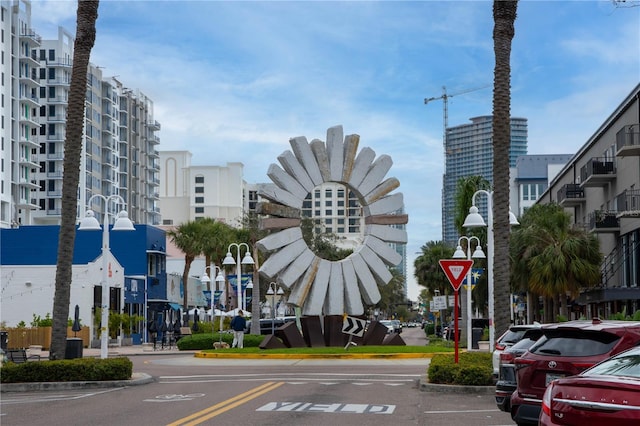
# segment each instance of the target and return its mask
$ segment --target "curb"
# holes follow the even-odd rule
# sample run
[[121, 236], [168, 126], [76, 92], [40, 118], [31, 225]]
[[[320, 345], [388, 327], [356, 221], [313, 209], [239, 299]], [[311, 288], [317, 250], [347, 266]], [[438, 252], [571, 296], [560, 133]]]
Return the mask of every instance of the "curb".
[[153, 377], [145, 373], [133, 373], [131, 379], [127, 380], [101, 381], [84, 381], [62, 382], [43, 382], [21, 383], [7, 383], [0, 386], [0, 393], [11, 392], [22, 392], [37, 391], [56, 390], [89, 389], [114, 388], [142, 385], [150, 383], [154, 381]]
[[384, 354], [348, 353], [340, 354], [280, 354], [258, 353], [250, 353], [244, 354], [240, 353], [208, 352], [196, 352], [193, 356], [197, 358], [244, 359], [430, 359], [436, 354], [432, 353], [406, 353]]
[[427, 382], [426, 377], [420, 379], [418, 387], [421, 392], [434, 392], [452, 394], [472, 394], [491, 395], [495, 395], [495, 386], [466, 386], [458, 385], [436, 384]]

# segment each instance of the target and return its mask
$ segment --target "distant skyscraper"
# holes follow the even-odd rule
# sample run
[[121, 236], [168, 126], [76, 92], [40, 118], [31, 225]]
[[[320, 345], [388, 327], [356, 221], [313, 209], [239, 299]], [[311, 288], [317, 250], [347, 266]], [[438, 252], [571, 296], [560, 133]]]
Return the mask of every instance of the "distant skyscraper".
[[[458, 180], [463, 177], [476, 176], [482, 176], [493, 185], [493, 143], [492, 116], [471, 117], [471, 123], [447, 128], [446, 132], [445, 153], [445, 172], [443, 178], [442, 203], [442, 229], [443, 241], [452, 245], [456, 244], [459, 237], [458, 233], [454, 226], [456, 187]], [[527, 119], [511, 117], [511, 142], [509, 167], [515, 167], [517, 157], [527, 154]], [[486, 218], [486, 196], [478, 200], [478, 207], [483, 210]]]

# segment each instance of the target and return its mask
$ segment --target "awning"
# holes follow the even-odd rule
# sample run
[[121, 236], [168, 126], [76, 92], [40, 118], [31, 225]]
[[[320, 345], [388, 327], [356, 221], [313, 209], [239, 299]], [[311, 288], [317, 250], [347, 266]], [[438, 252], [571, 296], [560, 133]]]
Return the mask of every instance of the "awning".
[[182, 309], [182, 306], [180, 304], [169, 302], [169, 305], [172, 309], [177, 311]]

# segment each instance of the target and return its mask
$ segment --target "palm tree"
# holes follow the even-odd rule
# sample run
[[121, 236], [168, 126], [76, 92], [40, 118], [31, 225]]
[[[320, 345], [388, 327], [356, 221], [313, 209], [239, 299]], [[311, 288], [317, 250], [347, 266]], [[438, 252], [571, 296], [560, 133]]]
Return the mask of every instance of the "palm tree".
[[190, 221], [182, 224], [176, 228], [167, 232], [167, 234], [170, 238], [172, 243], [184, 253], [185, 257], [185, 263], [182, 276], [183, 288], [183, 306], [186, 312], [188, 312], [188, 279], [190, 267], [195, 258], [202, 253], [203, 249], [202, 238], [203, 232], [203, 228], [199, 221]]
[[426, 289], [431, 297], [436, 294], [436, 290], [442, 295], [450, 293], [451, 287], [446, 276], [439, 265], [439, 260], [452, 258], [454, 250], [442, 241], [431, 241], [421, 247], [422, 253], [414, 260], [414, 275], [418, 284]]
[[[600, 282], [600, 265], [602, 260], [599, 249], [599, 242], [597, 238], [581, 229], [571, 227], [571, 217], [558, 204], [552, 203], [545, 205], [535, 205], [526, 211], [521, 220], [521, 226], [513, 233], [511, 250], [513, 282], [522, 289], [526, 289], [532, 294], [555, 299], [559, 298], [562, 314], [568, 318], [567, 295], [577, 297], [581, 289], [592, 287]], [[545, 321], [555, 321], [555, 312], [551, 313], [549, 309], [545, 309]]]
[[[462, 226], [469, 212], [469, 209], [472, 204], [472, 198], [475, 192], [482, 189], [489, 191], [491, 186], [488, 180], [481, 176], [474, 175], [460, 178], [457, 182], [456, 186], [455, 201], [455, 213], [454, 224], [457, 230], [460, 235], [464, 234], [467, 230]], [[471, 228], [471, 234], [479, 237], [482, 241], [486, 241], [486, 229], [482, 228]], [[480, 231], [483, 235], [479, 235]]]
[[59, 236], [52, 323], [52, 338], [49, 358], [53, 360], [65, 358], [67, 330], [67, 322], [69, 317], [70, 287], [72, 279], [72, 267], [78, 199], [78, 189], [80, 170], [87, 81], [87, 72], [91, 51], [95, 42], [99, 0], [78, 0], [76, 38], [75, 36], [72, 72], [69, 93], [66, 126], [66, 136], [64, 152], [61, 223]]
[[493, 5], [494, 28], [493, 33], [495, 62], [494, 71], [493, 116], [493, 175], [494, 246], [493, 265], [494, 276], [494, 306], [499, 308], [494, 311], [495, 331], [501, 333], [507, 330], [510, 324], [510, 310], [503, 307], [511, 307], [511, 297], [509, 281], [509, 184], [510, 116], [510, 103], [511, 99], [510, 86], [510, 60], [512, 40], [515, 34], [514, 21], [515, 23], [518, 0], [494, 0]]

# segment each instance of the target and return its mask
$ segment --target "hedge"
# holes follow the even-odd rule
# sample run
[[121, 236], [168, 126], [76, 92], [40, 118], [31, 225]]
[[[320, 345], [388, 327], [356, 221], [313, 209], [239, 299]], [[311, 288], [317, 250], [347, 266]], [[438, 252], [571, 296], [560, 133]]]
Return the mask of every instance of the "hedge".
[[0, 369], [0, 383], [40, 382], [98, 381], [119, 380], [126, 380], [131, 378], [133, 365], [129, 358], [123, 357], [105, 359], [91, 358], [80, 358], [71, 360], [39, 361], [34, 361], [17, 364], [10, 362], [3, 363]]
[[428, 370], [428, 379], [430, 383], [461, 385], [479, 386], [494, 385], [493, 378], [492, 354], [484, 352], [464, 352], [459, 354], [459, 361], [457, 365], [455, 362], [455, 354], [435, 354], [431, 360]]

